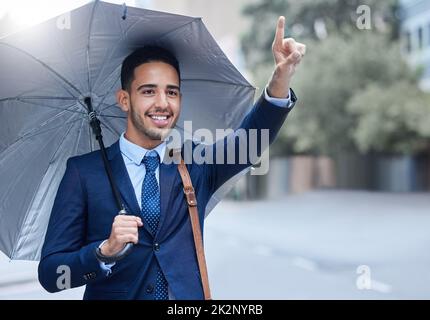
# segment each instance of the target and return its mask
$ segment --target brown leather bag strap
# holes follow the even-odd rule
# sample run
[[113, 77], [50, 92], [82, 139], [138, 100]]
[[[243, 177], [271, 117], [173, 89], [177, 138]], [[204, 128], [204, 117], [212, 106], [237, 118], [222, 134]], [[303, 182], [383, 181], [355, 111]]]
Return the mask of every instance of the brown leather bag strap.
[[180, 150], [175, 150], [174, 153], [175, 157], [180, 157], [180, 161], [178, 164], [178, 169], [184, 186], [183, 190], [187, 200], [195, 246], [198, 263], [204, 294], [204, 300], [211, 300], [211, 296], [209, 284], [208, 275], [204, 251], [203, 245], [203, 241], [201, 232], [199, 219], [197, 205], [197, 201], [191, 179], [187, 168], [181, 156]]

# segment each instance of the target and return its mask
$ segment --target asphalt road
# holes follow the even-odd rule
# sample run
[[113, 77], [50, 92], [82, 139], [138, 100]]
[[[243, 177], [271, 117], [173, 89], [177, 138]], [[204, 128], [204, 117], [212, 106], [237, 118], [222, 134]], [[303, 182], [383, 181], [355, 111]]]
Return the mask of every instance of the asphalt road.
[[[320, 191], [299, 195], [293, 195], [273, 201], [237, 202], [225, 201], [219, 204], [206, 220], [205, 233], [205, 245], [213, 299], [430, 299], [430, 194], [398, 194], [334, 191]], [[46, 293], [37, 282], [37, 262], [11, 261], [0, 255], [0, 299], [82, 299], [83, 288], [78, 288], [55, 294]]]

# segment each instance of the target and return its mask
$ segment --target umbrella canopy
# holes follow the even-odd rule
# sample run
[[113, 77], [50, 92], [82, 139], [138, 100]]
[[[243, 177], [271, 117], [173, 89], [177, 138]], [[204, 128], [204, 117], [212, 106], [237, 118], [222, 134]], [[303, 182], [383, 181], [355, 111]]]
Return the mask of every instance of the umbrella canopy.
[[[179, 61], [181, 70], [182, 111], [177, 126], [182, 129], [184, 121], [191, 120], [193, 129], [204, 128], [211, 130], [237, 127], [252, 105], [255, 90], [234, 67], [216, 43], [200, 19], [95, 1], [24, 31], [0, 39], [0, 250], [13, 259], [38, 260], [57, 189], [65, 170], [66, 160], [70, 157], [98, 149], [89, 124], [88, 113], [84, 101], [85, 97], [91, 97], [94, 109], [100, 121], [106, 146], [112, 144], [125, 129], [126, 116], [115, 103], [115, 93], [120, 87], [120, 70], [123, 59], [135, 49], [148, 44], [165, 47], [174, 53]], [[69, 23], [62, 26], [60, 22], [65, 17]]]

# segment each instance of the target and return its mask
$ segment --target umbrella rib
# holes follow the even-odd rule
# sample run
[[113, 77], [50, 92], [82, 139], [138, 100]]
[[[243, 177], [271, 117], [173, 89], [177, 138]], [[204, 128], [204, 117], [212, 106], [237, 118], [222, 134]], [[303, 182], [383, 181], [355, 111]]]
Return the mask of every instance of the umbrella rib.
[[44, 96], [18, 96], [14, 97], [11, 97], [0, 99], [0, 103], [1, 102], [9, 100], [20, 100], [24, 99], [39, 100], [76, 100], [76, 98], [74, 97], [62, 97]]
[[99, 106], [104, 103], [104, 101], [108, 95], [108, 94], [112, 89], [116, 82], [117, 81], [114, 81], [109, 89], [106, 94], [103, 95], [103, 97], [99, 103], [96, 108], [97, 111], [99, 107]]
[[124, 116], [108, 115], [104, 115], [103, 112], [117, 105], [117, 103], [113, 103], [115, 104], [107, 105], [108, 106], [103, 109], [101, 109], [99, 110], [99, 114], [101, 117], [116, 118], [121, 118], [125, 119], [128, 117]]
[[70, 69], [69, 70], [73, 73], [75, 81], [76, 81], [76, 85], [79, 85], [79, 87], [84, 88], [84, 84], [83, 85], [82, 80], [83, 82], [86, 80], [84, 79], [80, 79], [84, 77], [82, 77], [77, 74], [77, 68], [74, 67], [69, 59], [70, 55], [71, 57], [70, 53], [66, 53], [65, 48], [65, 46], [61, 45], [57, 35], [55, 39], [57, 43], [58, 47], [61, 51], [64, 58], [65, 63], [66, 62]]
[[[121, 64], [119, 65], [115, 68], [112, 71], [107, 77], [105, 77], [104, 81], [100, 84], [103, 84], [104, 83], [111, 78], [111, 76], [115, 74], [116, 71], [117, 73], [117, 70], [121, 68]], [[98, 89], [99, 86], [98, 86], [94, 89]]]
[[[27, 104], [34, 105], [43, 108], [47, 108], [56, 110], [60, 110], [61, 115], [62, 114], [65, 112], [77, 113], [78, 114], [86, 115], [86, 113], [76, 110], [71, 110], [72, 108], [77, 106], [76, 102], [74, 102], [70, 104], [58, 107], [49, 106], [45, 105], [30, 101], [21, 101], [22, 103]], [[50, 118], [46, 119], [46, 121], [48, 121], [60, 114], [55, 114]]]
[[[36, 187], [32, 196], [31, 200], [24, 218], [23, 220], [23, 224], [25, 224], [28, 218], [30, 210], [35, 199], [36, 195], [45, 176], [49, 168], [49, 164], [51, 163], [53, 158], [54, 158], [61, 146], [64, 142], [65, 141], [65, 137], [68, 135], [71, 130], [73, 126], [73, 121], [62, 137], [61, 142], [58, 146], [54, 153], [50, 158], [48, 165], [41, 179], [37, 188]], [[22, 243], [21, 247], [24, 245], [28, 238], [28, 235], [32, 233], [32, 232], [28, 232], [22, 239], [22, 241], [18, 241], [21, 239], [22, 228], [19, 233], [19, 236], [17, 236], [15, 243], [19, 244]], [[18, 244], [14, 249], [11, 254], [11, 258], [12, 260], [14, 255], [19, 249]], [[30, 227], [31, 225], [30, 230], [31, 231], [36, 224], [31, 222]]]
[[187, 26], [188, 25], [193, 23], [197, 21], [201, 21], [201, 20], [200, 16], [199, 18], [192, 18], [192, 20], [180, 26], [161, 35], [157, 40], [158, 41], [163, 38], [172, 33], [177, 31], [178, 30]]
[[90, 73], [91, 75], [90, 68], [90, 59], [89, 54], [90, 42], [92, 27], [94, 19], [95, 11], [97, 5], [99, 1], [97, 0], [96, 0], [93, 5], [90, 19], [89, 23], [88, 32], [87, 45], [86, 50], [87, 70], [87, 75], [88, 89], [90, 93], [91, 91], [90, 78], [91, 78]]
[[[22, 101], [19, 99], [14, 99], [23, 103], [34, 105], [43, 108], [47, 108], [57, 110], [67, 111], [72, 113], [76, 113], [85, 115], [87, 114], [81, 111], [65, 109], [60, 107], [56, 107], [40, 104], [34, 102], [28, 101]], [[76, 105], [76, 103], [74, 103], [72, 104], [64, 107], [69, 108]], [[1, 100], [0, 102], [2, 102]]]
[[92, 146], [93, 144], [92, 139], [92, 135], [90, 126], [86, 129], [88, 129], [88, 137], [89, 135], [88, 144], [89, 142], [88, 148], [90, 151], [91, 153], [93, 150]]
[[[107, 63], [106, 62], [106, 56], [103, 62], [102, 67], [99, 72], [97, 77], [94, 83], [96, 88], [97, 88], [97, 83], [100, 77], [100, 76], [104, 70]], [[109, 79], [112, 74], [118, 69], [118, 65], [117, 67], [115, 67], [112, 73], [106, 78], [104, 82]], [[118, 46], [118, 45], [111, 51], [111, 52], [109, 56], [110, 59], [113, 54], [114, 50], [116, 50]], [[118, 43], [119, 45], [120, 41], [118, 41]]]
[[108, 104], [105, 108], [101, 109], [100, 107], [99, 112], [99, 114], [102, 115], [101, 112], [105, 111], [114, 106], [116, 106], [117, 103], [114, 103], [109, 105]]
[[[7, 150], [21, 140], [25, 138], [31, 137], [40, 133], [38, 131], [47, 125], [57, 118], [61, 116], [66, 112], [71, 110], [63, 109], [64, 110], [60, 112], [49, 118], [44, 122], [36, 128], [33, 129], [25, 133], [9, 145], [7, 146], [5, 150], [2, 151], [2, 153]], [[76, 104], [74, 104], [69, 107], [72, 107]], [[49, 129], [50, 130], [54, 128]]]
[[108, 115], [104, 115], [101, 117], [108, 118], [116, 118], [127, 119], [127, 117], [123, 116], [118, 116]]
[[109, 119], [104, 119], [105, 122], [101, 122], [102, 125], [112, 133], [114, 133], [114, 134], [119, 136], [120, 134], [116, 129], [112, 127], [108, 120]]
[[78, 132], [78, 137], [76, 141], [76, 144], [75, 145], [73, 154], [76, 154], [78, 149], [80, 138], [81, 140], [81, 137], [84, 125], [86, 122], [84, 118], [83, 117], [81, 125]]
[[[67, 112], [72, 112], [74, 113], [85, 114], [81, 112], [73, 112], [73, 110], [68, 110], [71, 108], [75, 107], [76, 105], [76, 103], [72, 103], [74, 104], [65, 105], [66, 109], [61, 108], [62, 111], [45, 120], [38, 128], [32, 129], [34, 130], [39, 129], [48, 124], [53, 120], [58, 117], [63, 115], [63, 114]], [[31, 103], [29, 102], [23, 101], [23, 103]], [[33, 102], [32, 104], [34, 104]]]
[[29, 138], [31, 138], [37, 135], [42, 134], [55, 129], [63, 127], [68, 124], [76, 122], [82, 119], [80, 118], [79, 118], [72, 121], [69, 121], [43, 131], [41, 131], [39, 130], [31, 134], [29, 133], [25, 135], [21, 136], [12, 143], [7, 146], [0, 154], [0, 155], [7, 151], [18, 143], [23, 142]]
[[[26, 55], [32, 59], [37, 62], [60, 79], [71, 88], [81, 95], [82, 94], [78, 88], [77, 88], [65, 78], [62, 76], [56, 71], [45, 63], [31, 54], [24, 50], [6, 43], [0, 43], [0, 45], [3, 45], [9, 47], [18, 51]], [[66, 86], [65, 89], [72, 95], [73, 95], [68, 89]]]
[[[124, 33], [124, 31], [122, 28], [122, 26], [120, 22], [121, 32], [121, 40], [124, 40], [126, 33], [133, 27], [138, 23], [142, 21], [140, 20], [138, 20], [129, 26], [129, 27]], [[96, 79], [94, 83], [96, 88], [97, 88], [97, 83], [101, 75], [105, 68], [107, 59], [106, 60], [106, 55], [105, 58], [102, 64], [102, 67], [98, 74]], [[110, 59], [114, 53], [122, 43], [120, 42], [122, 41], [118, 41], [114, 48], [110, 51], [109, 58]], [[115, 68], [114, 69], [112, 73], [106, 78], [105, 78], [104, 82], [120, 67], [122, 66], [120, 65]]]

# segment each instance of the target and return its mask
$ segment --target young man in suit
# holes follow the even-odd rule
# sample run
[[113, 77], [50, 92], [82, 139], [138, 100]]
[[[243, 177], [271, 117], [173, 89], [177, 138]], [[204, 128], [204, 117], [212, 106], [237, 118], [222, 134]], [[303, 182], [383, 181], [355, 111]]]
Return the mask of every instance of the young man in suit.
[[[145, 47], [134, 52], [124, 60], [121, 72], [122, 89], [117, 93], [117, 101], [122, 110], [127, 113], [127, 128], [118, 141], [106, 150], [119, 191], [129, 214], [117, 215], [116, 206], [99, 151], [69, 159], [66, 171], [59, 188], [51, 215], [39, 266], [39, 281], [47, 291], [54, 292], [64, 288], [57, 282], [65, 265], [70, 272], [69, 287], [87, 285], [84, 299], [202, 299], [203, 295], [186, 200], [184, 196], [182, 182], [175, 163], [163, 163], [166, 152], [165, 134], [176, 125], [181, 109], [180, 74], [179, 63], [171, 53], [164, 49], [156, 47]], [[272, 48], [275, 64], [274, 71], [263, 94], [243, 121], [240, 128], [246, 131], [253, 129], [269, 129], [269, 141], [272, 142], [297, 98], [289, 87], [292, 77], [305, 52], [305, 46], [290, 39], [283, 39], [285, 19], [280, 16]], [[225, 160], [223, 164], [192, 164], [187, 165], [196, 194], [200, 223], [203, 231], [204, 210], [212, 194], [227, 180], [250, 165], [249, 161], [241, 164], [227, 164]], [[114, 256], [129, 242], [135, 243], [133, 249], [127, 257], [115, 263], [105, 263], [94, 253], [98, 250], [104, 257]]]

